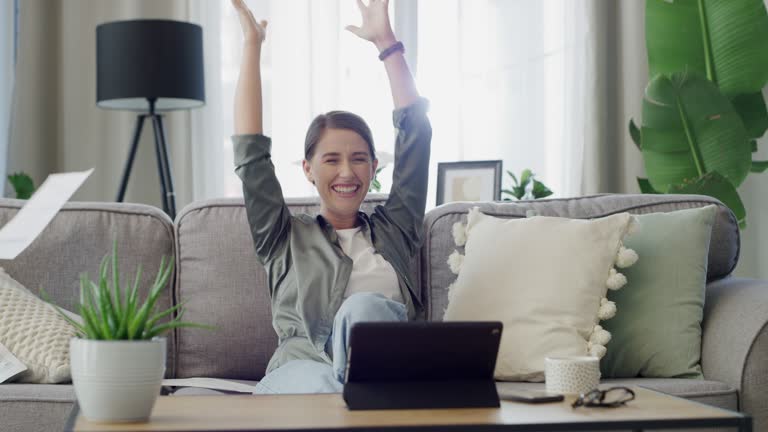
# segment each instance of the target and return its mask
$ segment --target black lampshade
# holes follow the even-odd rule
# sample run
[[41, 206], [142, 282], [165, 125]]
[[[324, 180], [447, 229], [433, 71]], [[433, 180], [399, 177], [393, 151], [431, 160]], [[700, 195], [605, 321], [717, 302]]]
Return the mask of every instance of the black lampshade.
[[165, 111], [192, 108], [202, 106], [205, 100], [202, 27], [191, 23], [168, 20], [133, 20], [104, 23], [96, 28], [97, 53], [97, 106], [104, 108], [148, 112], [149, 108], [148, 99], [155, 100], [155, 111]]

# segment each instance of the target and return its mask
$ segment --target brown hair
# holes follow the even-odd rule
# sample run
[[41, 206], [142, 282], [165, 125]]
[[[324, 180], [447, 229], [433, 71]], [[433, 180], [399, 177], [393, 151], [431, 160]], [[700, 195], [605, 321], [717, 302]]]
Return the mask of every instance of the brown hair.
[[376, 159], [375, 150], [372, 135], [370, 129], [364, 120], [359, 116], [350, 112], [344, 111], [331, 111], [327, 113], [319, 115], [313, 120], [308, 129], [305, 140], [305, 159], [309, 160], [313, 157], [316, 145], [319, 141], [326, 129], [344, 129], [353, 131], [360, 135], [368, 145], [372, 160]]

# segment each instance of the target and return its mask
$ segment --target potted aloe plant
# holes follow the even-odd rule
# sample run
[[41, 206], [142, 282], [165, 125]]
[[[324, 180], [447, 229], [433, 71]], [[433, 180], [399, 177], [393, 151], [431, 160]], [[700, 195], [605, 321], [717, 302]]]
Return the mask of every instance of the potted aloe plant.
[[91, 281], [86, 273], [81, 275], [79, 312], [83, 323], [75, 321], [57, 306], [56, 310], [74, 327], [79, 335], [70, 341], [70, 361], [72, 380], [81, 411], [87, 419], [100, 422], [129, 422], [146, 421], [149, 417], [160, 388], [165, 371], [166, 353], [166, 339], [160, 335], [175, 327], [190, 327], [213, 328], [205, 325], [181, 321], [184, 310], [181, 304], [159, 312], [155, 311], [158, 299], [173, 273], [173, 261], [163, 256], [154, 282], [143, 302], [139, 297], [139, 287], [142, 271], [139, 265], [132, 284], [122, 290], [119, 278], [117, 242], [113, 244], [113, 254], [104, 256], [99, 269], [98, 282]]

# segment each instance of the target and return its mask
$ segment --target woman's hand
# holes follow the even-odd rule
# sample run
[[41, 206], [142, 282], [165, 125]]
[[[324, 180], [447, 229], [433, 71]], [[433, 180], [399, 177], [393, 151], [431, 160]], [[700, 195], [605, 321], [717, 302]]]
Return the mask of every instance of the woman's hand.
[[261, 48], [266, 35], [267, 21], [257, 22], [252, 13], [243, 0], [230, 0], [237, 11], [244, 37], [243, 53], [237, 87], [235, 93], [235, 134], [263, 134], [262, 105], [262, 88], [260, 62], [261, 56]]
[[267, 21], [263, 20], [258, 23], [254, 17], [253, 14], [243, 0], [232, 0], [232, 4], [238, 12], [238, 16], [243, 33], [245, 42], [256, 42], [260, 44], [265, 40], [266, 34]]
[[345, 28], [361, 38], [373, 42], [378, 47], [380, 51], [389, 47], [396, 41], [388, 16], [388, 6], [389, 0], [368, 0], [367, 7], [362, 0], [356, 0], [362, 16], [362, 25], [359, 27], [350, 25]]

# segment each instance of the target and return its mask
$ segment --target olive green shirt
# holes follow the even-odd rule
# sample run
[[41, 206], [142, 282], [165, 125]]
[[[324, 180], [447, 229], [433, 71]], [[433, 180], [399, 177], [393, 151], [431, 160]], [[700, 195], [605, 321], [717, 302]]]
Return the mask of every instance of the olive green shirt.
[[[292, 360], [305, 359], [329, 363], [333, 360], [325, 350], [326, 342], [331, 334], [334, 318], [343, 300], [354, 262], [341, 250], [335, 230], [322, 216], [290, 215], [271, 161], [271, 140], [263, 134], [233, 136], [236, 172], [242, 181], [246, 210], [258, 260], [265, 267], [268, 278], [274, 327], [279, 339], [279, 344], [268, 365], [267, 373]], [[428, 181], [430, 146], [432, 131], [426, 114], [428, 103], [420, 98], [416, 103], [394, 111], [393, 118], [396, 131], [394, 181], [387, 201], [369, 216], [361, 212], [358, 217], [363, 231], [377, 252], [391, 264], [397, 274], [401, 293], [405, 300], [410, 320], [423, 309], [417, 281], [411, 279], [410, 264], [420, 247]]]

